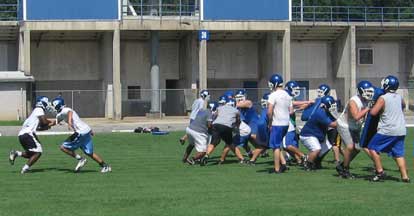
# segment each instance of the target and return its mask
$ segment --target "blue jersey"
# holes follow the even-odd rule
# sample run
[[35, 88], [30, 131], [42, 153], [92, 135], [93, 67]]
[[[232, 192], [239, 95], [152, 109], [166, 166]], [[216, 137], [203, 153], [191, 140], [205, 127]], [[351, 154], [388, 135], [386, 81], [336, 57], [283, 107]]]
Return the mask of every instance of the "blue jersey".
[[321, 109], [320, 107], [316, 109], [312, 115], [312, 118], [309, 119], [304, 126], [300, 134], [301, 136], [308, 137], [312, 136], [317, 138], [320, 142], [323, 142], [324, 140], [329, 126], [332, 122], [332, 120], [328, 113], [322, 108]]
[[255, 108], [253, 106], [249, 108], [240, 108], [240, 115], [241, 120], [242, 120], [248, 124], [250, 124], [252, 122], [257, 122], [259, 118]]
[[321, 98], [316, 98], [314, 103], [310, 106], [309, 106], [305, 109], [303, 110], [301, 118], [302, 121], [308, 121], [316, 110], [320, 106], [321, 102]]
[[258, 132], [256, 135], [257, 136], [257, 140], [263, 144], [265, 144], [267, 145], [269, 138], [268, 120], [267, 113], [267, 108], [262, 108], [261, 113], [259, 117], [257, 122]]

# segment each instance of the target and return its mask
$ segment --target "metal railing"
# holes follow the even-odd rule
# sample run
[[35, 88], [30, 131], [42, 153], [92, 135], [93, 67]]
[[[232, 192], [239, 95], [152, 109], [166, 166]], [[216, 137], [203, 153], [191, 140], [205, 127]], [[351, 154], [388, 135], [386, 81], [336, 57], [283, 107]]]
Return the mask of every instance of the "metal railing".
[[18, 17], [18, 4], [0, 4], [0, 21], [16, 21]]
[[302, 8], [299, 6], [292, 6], [292, 20], [298, 22], [298, 21], [315, 22], [414, 22], [414, 7], [359, 7], [351, 6], [347, 7], [343, 6], [305, 6]]
[[158, 1], [150, 0], [129, 0], [126, 5], [122, 5], [123, 17], [127, 16], [131, 16], [140, 18], [141, 20], [146, 19], [162, 19], [166, 17], [173, 17], [178, 18], [181, 20], [183, 17], [190, 18], [192, 17], [198, 19], [200, 18], [199, 5], [199, 0], [156, 0]]

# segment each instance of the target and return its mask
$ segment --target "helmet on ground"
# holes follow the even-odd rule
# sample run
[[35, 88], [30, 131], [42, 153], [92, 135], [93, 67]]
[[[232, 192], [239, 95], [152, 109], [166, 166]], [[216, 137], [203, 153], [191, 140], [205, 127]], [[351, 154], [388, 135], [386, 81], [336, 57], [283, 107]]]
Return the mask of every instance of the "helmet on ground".
[[268, 86], [270, 90], [274, 90], [277, 87], [282, 87], [283, 85], [283, 80], [282, 76], [281, 76], [277, 74], [273, 74], [270, 78], [268, 82]]

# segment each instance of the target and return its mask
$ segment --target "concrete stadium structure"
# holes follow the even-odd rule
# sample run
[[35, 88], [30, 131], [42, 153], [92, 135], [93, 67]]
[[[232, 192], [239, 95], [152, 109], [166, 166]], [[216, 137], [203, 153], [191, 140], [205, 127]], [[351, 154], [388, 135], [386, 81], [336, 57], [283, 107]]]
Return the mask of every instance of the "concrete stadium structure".
[[[327, 83], [335, 89], [338, 98], [345, 102], [356, 90], [356, 83], [363, 78], [378, 84], [385, 75], [392, 74], [398, 76], [403, 94], [407, 99], [409, 79], [413, 76], [414, 56], [414, 22], [338, 22], [292, 21], [289, 12], [289, 17], [260, 20], [252, 18], [231, 20], [209, 19], [203, 16], [203, 5], [200, 14], [195, 9], [189, 16], [152, 14], [148, 16], [137, 15], [133, 6], [126, 1], [114, 1], [118, 3], [118, 17], [101, 18], [97, 20], [72, 18], [38, 18], [25, 11], [19, 21], [0, 21], [0, 100], [7, 102], [7, 106], [0, 106], [0, 120], [23, 118], [29, 113], [35, 96], [41, 94], [53, 97], [59, 92], [64, 98], [79, 97], [77, 104], [67, 104], [78, 108], [82, 107], [81, 115], [86, 116], [120, 119], [124, 116], [137, 115], [148, 112], [159, 113], [159, 103], [173, 109], [181, 106], [187, 98], [172, 99], [175, 93], [162, 94], [144, 89], [189, 89], [190, 94], [192, 88], [228, 88], [251, 87], [266, 88], [269, 76], [276, 72], [282, 73], [285, 80], [296, 80], [309, 89], [311, 99], [315, 88], [322, 83]], [[129, 100], [128, 95], [128, 86], [135, 86], [141, 95], [139, 100]], [[360, 50], [369, 50], [373, 62], [365, 63], [360, 61]], [[199, 30], [207, 30], [210, 34], [209, 40], [199, 40]], [[79, 94], [68, 94], [63, 90], [86, 90]], [[27, 0], [23, 7], [30, 5]]]

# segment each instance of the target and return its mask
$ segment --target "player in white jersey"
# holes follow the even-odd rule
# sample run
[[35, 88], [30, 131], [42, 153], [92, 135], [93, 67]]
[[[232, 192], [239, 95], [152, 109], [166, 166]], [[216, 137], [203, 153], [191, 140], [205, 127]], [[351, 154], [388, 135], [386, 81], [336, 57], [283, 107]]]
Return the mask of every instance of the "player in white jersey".
[[[200, 97], [193, 102], [192, 106], [192, 110], [190, 116], [190, 124], [194, 121], [197, 115], [199, 110], [203, 109], [206, 105], [210, 98], [210, 95], [208, 91], [206, 90], [201, 90], [200, 93]], [[186, 155], [190, 155], [194, 147], [195, 146], [190, 144], [188, 145], [187, 145], [184, 156], [182, 160], [183, 163], [187, 163], [187, 159]], [[180, 138], [179, 141], [182, 144], [180, 145], [184, 145], [188, 137], [186, 133], [185, 135]]]
[[9, 155], [9, 160], [12, 166], [13, 165], [17, 157], [23, 157], [28, 159], [27, 163], [23, 167], [21, 170], [22, 175], [31, 169], [30, 168], [40, 157], [42, 153], [42, 147], [40, 142], [36, 134], [36, 130], [39, 128], [48, 129], [53, 124], [45, 116], [45, 112], [49, 110], [50, 106], [49, 99], [43, 96], [37, 98], [35, 106], [31, 114], [25, 121], [21, 129], [18, 134], [19, 141], [24, 149], [26, 151], [18, 151], [12, 150]]
[[285, 165], [281, 165], [281, 159], [280, 148], [282, 147], [283, 139], [287, 134], [290, 118], [290, 113], [293, 112], [292, 101], [292, 97], [284, 90], [283, 85], [283, 78], [277, 74], [273, 74], [269, 80], [269, 87], [272, 92], [269, 96], [268, 105], [268, 110], [267, 114], [269, 119], [269, 126], [271, 126], [269, 141], [269, 147], [273, 150], [274, 158], [274, 168], [270, 170], [270, 173], [281, 173], [287, 170], [287, 168]]
[[399, 83], [397, 78], [393, 76], [388, 76], [382, 80], [381, 85], [385, 92], [376, 102], [370, 112], [371, 116], [380, 116], [377, 133], [373, 137], [368, 144], [368, 148], [370, 151], [371, 156], [375, 164], [376, 174], [371, 180], [374, 181], [379, 181], [383, 180], [385, 176], [382, 165], [379, 153], [381, 152], [386, 153], [390, 156], [392, 156], [396, 162], [400, 172], [402, 182], [409, 183], [410, 181], [407, 171], [404, 156], [404, 142], [406, 134], [406, 128], [403, 108], [405, 104], [402, 98], [402, 96], [396, 93], [399, 86]]
[[65, 106], [63, 98], [59, 97], [53, 100], [52, 103], [53, 108], [57, 111], [56, 119], [53, 124], [58, 124], [62, 121], [64, 121], [68, 124], [68, 128], [74, 131], [74, 133], [64, 141], [60, 148], [63, 152], [73, 157], [78, 160], [78, 163], [74, 170], [76, 173], [87, 163], [87, 159], [81, 156], [74, 151], [79, 148], [87, 155], [97, 162], [101, 167], [101, 173], [111, 172], [111, 167], [103, 161], [101, 157], [95, 153], [94, 153], [92, 140], [93, 132], [89, 126], [80, 119], [78, 115], [74, 110], [70, 108]]
[[358, 147], [360, 143], [360, 139], [362, 128], [363, 123], [365, 119], [366, 115], [369, 111], [368, 103], [372, 100], [375, 90], [373, 85], [368, 81], [360, 81], [357, 86], [358, 93], [352, 97], [351, 97], [343, 113], [339, 117], [337, 121], [338, 126], [337, 127], [338, 132], [340, 135], [345, 146], [344, 153], [344, 159], [343, 163], [338, 164], [336, 168], [339, 175], [345, 178], [349, 178], [351, 179], [355, 177], [350, 173], [349, 168], [351, 162], [359, 152]]

